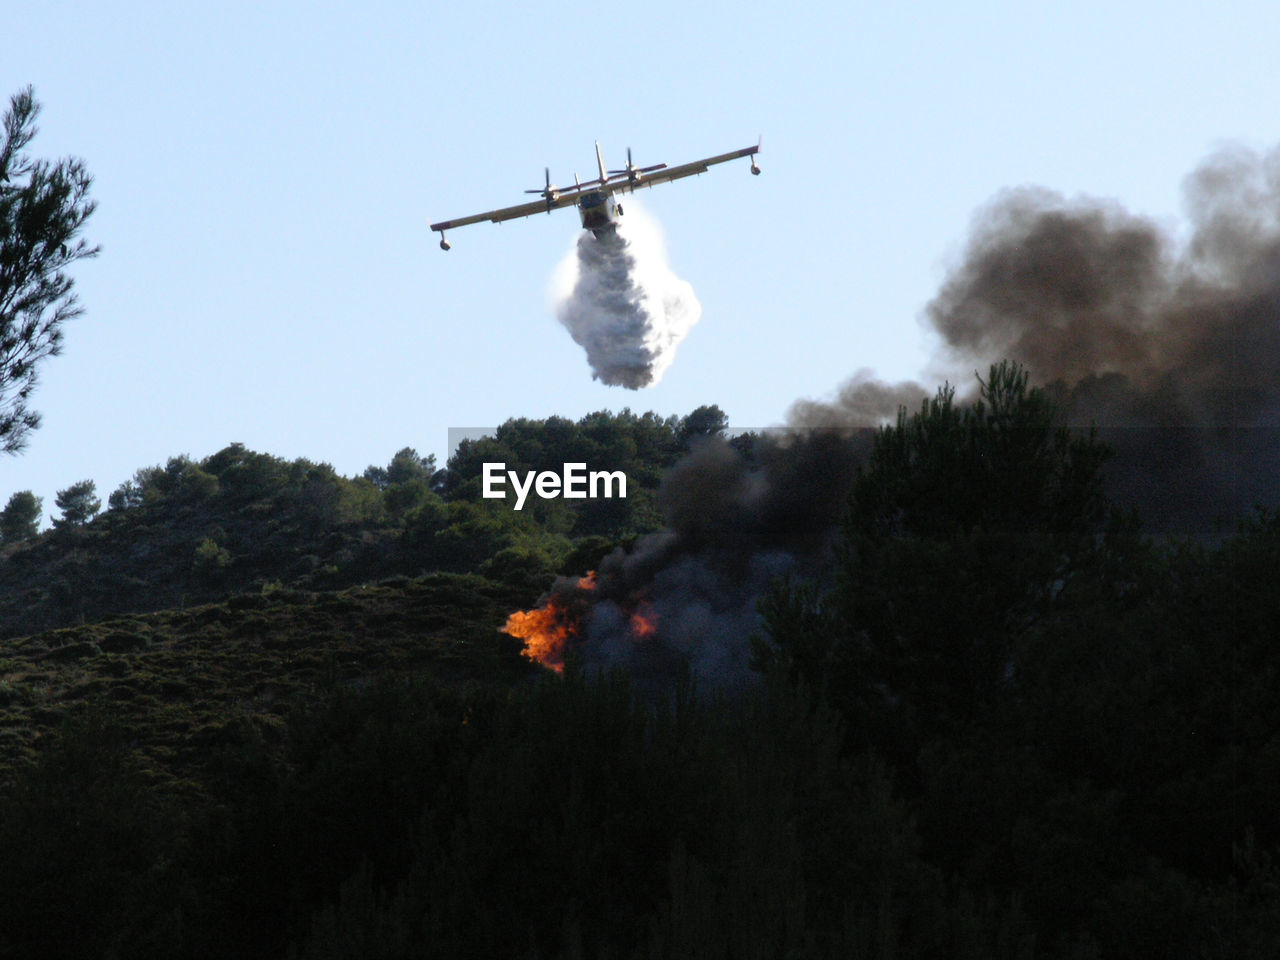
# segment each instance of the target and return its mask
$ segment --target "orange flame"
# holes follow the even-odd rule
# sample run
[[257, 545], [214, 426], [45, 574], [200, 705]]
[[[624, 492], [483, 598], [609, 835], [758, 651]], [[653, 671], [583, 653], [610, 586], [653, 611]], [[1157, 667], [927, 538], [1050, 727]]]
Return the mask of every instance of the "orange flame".
[[[563, 594], [553, 593], [545, 606], [528, 611], [518, 611], [510, 614], [503, 630], [509, 635], [524, 640], [523, 655], [542, 664], [561, 674], [564, 669], [564, 657], [568, 643], [578, 632], [578, 615], [571, 611]], [[591, 571], [577, 581], [576, 587], [584, 592], [596, 587], [595, 572]]]
[[503, 630], [508, 634], [525, 641], [523, 652], [525, 656], [544, 664], [559, 673], [564, 669], [563, 659], [566, 643], [572, 633], [568, 625], [560, 622], [561, 611], [554, 598], [547, 606], [526, 612], [519, 611], [511, 613]]
[[634, 638], [643, 640], [653, 635], [657, 629], [657, 618], [650, 604], [643, 601], [638, 608], [632, 613], [629, 622], [629, 629]]

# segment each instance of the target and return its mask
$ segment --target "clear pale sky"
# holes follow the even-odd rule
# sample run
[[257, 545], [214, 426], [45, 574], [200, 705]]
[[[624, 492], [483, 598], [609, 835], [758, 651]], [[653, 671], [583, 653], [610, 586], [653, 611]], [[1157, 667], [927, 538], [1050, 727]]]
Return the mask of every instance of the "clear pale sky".
[[[1231, 141], [1266, 150], [1278, 140], [1280, 6], [1256, 2], [871, 4], [635, 3], [70, 3], [49, 0], [7, 8], [0, 48], [0, 97], [31, 83], [44, 107], [33, 153], [85, 159], [99, 206], [84, 235], [103, 252], [73, 269], [85, 315], [65, 328], [65, 354], [45, 362], [33, 405], [45, 418], [25, 453], [0, 460], [0, 503], [22, 488], [44, 497], [47, 519], [57, 490], [91, 477], [103, 499], [136, 470], [184, 453], [199, 459], [236, 440], [267, 454], [327, 461], [349, 476], [409, 445], [444, 460], [449, 427], [492, 426], [512, 416], [575, 418], [606, 407], [683, 415], [702, 403], [718, 403], [738, 427], [777, 425], [796, 398], [824, 398], [861, 367], [889, 380], [939, 381], [921, 311], [962, 251], [974, 213], [1004, 188], [1035, 183], [1068, 195], [1103, 196], [1178, 228], [1183, 177], [1215, 147]], [[753, 144], [763, 133], [762, 176], [749, 177], [745, 160], [637, 195], [664, 227], [672, 270], [693, 285], [704, 311], [661, 383], [639, 393], [600, 385], [547, 304], [550, 277], [581, 229], [573, 209], [501, 225], [477, 224], [452, 233], [453, 251], [442, 253], [428, 223], [519, 202], [549, 166], [557, 183], [594, 170], [593, 140], [601, 140], [607, 163], [678, 163]]]

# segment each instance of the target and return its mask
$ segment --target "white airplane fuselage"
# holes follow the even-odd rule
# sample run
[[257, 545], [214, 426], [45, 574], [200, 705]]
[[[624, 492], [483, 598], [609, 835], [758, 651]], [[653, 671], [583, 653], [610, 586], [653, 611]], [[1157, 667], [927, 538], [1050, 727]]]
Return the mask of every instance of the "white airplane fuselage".
[[621, 209], [615, 201], [610, 191], [594, 190], [583, 194], [578, 203], [583, 228], [590, 230], [598, 237], [603, 233], [616, 229]]

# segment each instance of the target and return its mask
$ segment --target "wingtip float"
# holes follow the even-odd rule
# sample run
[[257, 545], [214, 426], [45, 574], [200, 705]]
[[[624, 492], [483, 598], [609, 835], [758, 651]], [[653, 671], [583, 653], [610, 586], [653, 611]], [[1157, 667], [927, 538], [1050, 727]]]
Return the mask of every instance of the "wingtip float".
[[756, 145], [672, 167], [665, 164], [638, 167], [633, 164], [631, 150], [627, 149], [627, 164], [623, 169], [607, 170], [599, 142], [595, 143], [599, 177], [585, 182], [577, 181], [570, 187], [559, 187], [551, 182], [549, 167], [545, 169], [544, 187], [529, 189], [524, 192], [539, 195], [539, 200], [431, 224], [431, 230], [440, 232], [440, 249], [447, 251], [452, 247], [444, 235], [447, 230], [483, 221], [498, 222], [530, 216], [572, 205], [578, 207], [583, 228], [590, 230], [597, 236], [615, 229], [624, 210], [614, 196], [624, 191], [633, 192], [638, 187], [647, 187], [702, 173], [714, 165], [741, 158], [750, 158], [750, 172], [756, 176], [762, 171], [755, 156], [761, 151], [762, 138]]

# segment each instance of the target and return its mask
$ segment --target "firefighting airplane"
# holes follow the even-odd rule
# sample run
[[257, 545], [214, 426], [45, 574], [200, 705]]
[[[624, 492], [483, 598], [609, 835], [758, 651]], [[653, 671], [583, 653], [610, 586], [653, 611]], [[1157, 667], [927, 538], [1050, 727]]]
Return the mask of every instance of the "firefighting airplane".
[[625, 190], [633, 192], [636, 187], [648, 187], [704, 172], [712, 165], [743, 157], [752, 157], [750, 171], [754, 176], [760, 174], [760, 168], [753, 156], [761, 150], [761, 144], [672, 167], [662, 164], [644, 167], [635, 167], [628, 147], [626, 168], [618, 170], [606, 170], [600, 144], [596, 143], [599, 178], [580, 183], [575, 173], [575, 185], [568, 187], [558, 187], [550, 182], [549, 167], [545, 171], [545, 186], [541, 189], [529, 189], [526, 193], [538, 194], [544, 199], [432, 224], [430, 229], [441, 233], [440, 247], [447, 252], [452, 246], [445, 238], [446, 230], [484, 221], [501, 222], [573, 205], [579, 208], [583, 228], [591, 230], [597, 237], [616, 228], [619, 216], [623, 214], [622, 205], [614, 200], [614, 194]]

